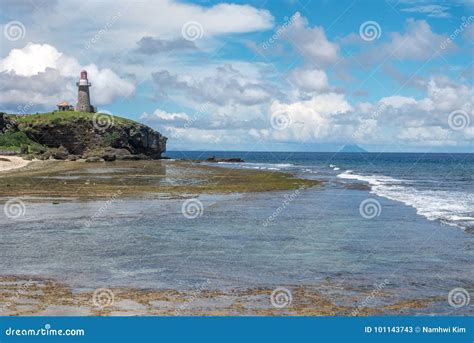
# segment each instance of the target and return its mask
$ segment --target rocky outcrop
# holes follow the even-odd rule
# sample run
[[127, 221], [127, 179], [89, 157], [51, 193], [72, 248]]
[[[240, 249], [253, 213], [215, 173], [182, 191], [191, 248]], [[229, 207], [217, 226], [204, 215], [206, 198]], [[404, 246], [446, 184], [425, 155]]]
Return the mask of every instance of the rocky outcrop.
[[8, 116], [4, 113], [0, 112], [0, 134], [5, 132], [10, 129], [15, 127], [15, 125], [14, 121], [10, 120]]
[[204, 161], [209, 162], [225, 162], [240, 163], [245, 162], [243, 159], [239, 158], [217, 158], [214, 156], [210, 156], [212, 157], [209, 157]]
[[[116, 159], [134, 159], [127, 156], [137, 156], [141, 159], [159, 159], [166, 150], [166, 144], [167, 138], [151, 128], [145, 125], [121, 118], [110, 125], [102, 127], [90, 117], [82, 117], [63, 120], [44, 120], [20, 121], [11, 131], [19, 130], [25, 133], [31, 140], [49, 148], [51, 158], [66, 159], [70, 155], [87, 158], [98, 157], [107, 161], [112, 161]], [[5, 126], [8, 119], [8, 116], [0, 116], [0, 127]]]

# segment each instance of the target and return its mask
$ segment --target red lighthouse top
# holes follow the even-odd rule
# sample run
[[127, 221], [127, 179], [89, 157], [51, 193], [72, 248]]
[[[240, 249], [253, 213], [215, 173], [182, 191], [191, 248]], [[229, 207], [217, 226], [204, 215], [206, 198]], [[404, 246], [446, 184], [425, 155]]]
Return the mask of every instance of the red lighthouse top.
[[87, 79], [87, 72], [86, 70], [82, 70], [80, 74], [80, 79], [88, 80]]

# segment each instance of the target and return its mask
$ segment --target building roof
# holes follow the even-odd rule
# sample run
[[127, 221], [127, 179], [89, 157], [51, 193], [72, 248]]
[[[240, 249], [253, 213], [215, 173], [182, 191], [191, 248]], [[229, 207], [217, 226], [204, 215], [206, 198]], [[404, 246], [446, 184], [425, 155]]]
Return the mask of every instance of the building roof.
[[57, 106], [70, 106], [70, 104], [68, 102], [64, 101], [59, 103], [58, 102]]

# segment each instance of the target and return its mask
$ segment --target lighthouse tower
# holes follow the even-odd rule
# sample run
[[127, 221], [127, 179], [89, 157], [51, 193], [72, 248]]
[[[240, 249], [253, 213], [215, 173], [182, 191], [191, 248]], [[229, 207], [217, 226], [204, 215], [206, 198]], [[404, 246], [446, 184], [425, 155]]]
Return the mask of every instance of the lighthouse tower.
[[87, 74], [87, 70], [82, 70], [80, 74], [80, 80], [76, 84], [78, 88], [78, 100], [76, 108], [76, 111], [87, 112], [94, 112], [94, 107], [91, 105], [90, 100], [89, 88], [91, 84], [88, 80]]

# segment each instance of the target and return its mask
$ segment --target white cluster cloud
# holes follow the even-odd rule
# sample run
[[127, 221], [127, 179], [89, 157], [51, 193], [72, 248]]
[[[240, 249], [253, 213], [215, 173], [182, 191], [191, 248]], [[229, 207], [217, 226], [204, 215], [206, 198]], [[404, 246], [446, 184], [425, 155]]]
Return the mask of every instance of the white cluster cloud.
[[[211, 6], [204, 6], [172, 0], [161, 0], [147, 1], [125, 0], [118, 1], [112, 0], [91, 1], [70, 0], [44, 4], [31, 1], [29, 11], [22, 11], [28, 24], [26, 28], [41, 28], [41, 30], [28, 30], [28, 38], [32, 41], [43, 41], [46, 35], [52, 44], [63, 49], [67, 47], [76, 52], [86, 47], [90, 47], [90, 51], [105, 51], [120, 50], [124, 47], [132, 47], [144, 37], [157, 37], [161, 39], [171, 39], [182, 38], [182, 27], [189, 22], [195, 22], [200, 24], [196, 27], [201, 31], [203, 40], [225, 34], [252, 32], [272, 28], [274, 19], [269, 11], [248, 5], [241, 5], [229, 3], [222, 3]], [[6, 9], [12, 12], [28, 5], [20, 2], [6, 3]], [[81, 28], [68, 30], [65, 41], [64, 28]]]
[[[445, 43], [449, 35], [435, 33], [429, 24], [424, 20], [407, 19], [405, 25], [404, 32], [387, 32], [388, 41], [384, 41], [378, 44], [372, 44], [372, 48], [368, 49], [363, 49], [359, 55], [355, 56], [359, 64], [372, 66], [386, 63], [396, 59], [406, 61], [425, 61], [447, 53], [457, 49], [457, 46], [453, 43], [442, 48], [444, 41]], [[359, 37], [353, 34], [351, 34], [340, 39], [341, 43], [346, 44], [350, 44], [363, 43]]]
[[156, 109], [153, 114], [143, 113], [140, 119], [150, 121], [156, 121], [161, 120], [165, 121], [186, 120], [190, 120], [190, 118], [186, 113], [182, 112], [174, 113], [165, 111], [160, 109]]
[[298, 53], [302, 53], [308, 61], [319, 66], [332, 65], [340, 59], [339, 52], [339, 47], [336, 43], [329, 41], [323, 27], [310, 27], [307, 19], [302, 16], [296, 16], [291, 26], [285, 31], [284, 35], [292, 45], [294, 45]]
[[[457, 109], [472, 115], [473, 88], [468, 86], [469, 70], [464, 71], [465, 78], [454, 81], [442, 76], [427, 77], [428, 71], [413, 75], [397, 69], [395, 61], [419, 64], [443, 54], [457, 51], [457, 45], [472, 37], [474, 25], [470, 25], [455, 42], [441, 49], [449, 34], [435, 32], [426, 20], [408, 19], [401, 32], [389, 32], [380, 21], [384, 33], [380, 39], [369, 43], [362, 40], [357, 31], [333, 41], [323, 27], [311, 25], [299, 12], [284, 29], [270, 31], [274, 26], [274, 19], [270, 12], [253, 6], [228, 3], [200, 5], [172, 0], [140, 1], [87, 1], [73, 0], [50, 2], [44, 5], [21, 1], [9, 1], [4, 6], [12, 13], [19, 13], [27, 28], [27, 39], [31, 43], [5, 41], [4, 54], [0, 58], [1, 105], [4, 110], [16, 108], [20, 104], [34, 104], [50, 109], [60, 100], [75, 102], [76, 84], [80, 69], [87, 68], [92, 84], [92, 103], [101, 106], [134, 94], [136, 86], [128, 78], [144, 82], [142, 95], [148, 97], [153, 90], [159, 107], [151, 113], [145, 112], [140, 118], [166, 134], [180, 137], [179, 141], [230, 145], [245, 142], [288, 142], [313, 143], [330, 142], [378, 144], [392, 143], [468, 145], [473, 136], [473, 127], [467, 127], [463, 130], [451, 130], [448, 121], [449, 114]], [[332, 79], [357, 81], [353, 70], [361, 67], [378, 68], [403, 85], [402, 92], [360, 104], [348, 97], [349, 91], [336, 87]], [[263, 51], [255, 49], [259, 42], [247, 43], [264, 58], [256, 60], [232, 60], [223, 56], [205, 55], [223, 38], [227, 39], [232, 34], [266, 31], [278, 37]], [[403, 12], [441, 18], [446, 16], [450, 9], [444, 6], [403, 4]], [[282, 69], [271, 64], [272, 57], [295, 57], [291, 69], [280, 75]], [[197, 23], [199, 39], [191, 41], [183, 37], [182, 27], [189, 22]], [[283, 115], [291, 119], [288, 127], [275, 129], [272, 125], [272, 118]], [[416, 87], [416, 96], [404, 91], [408, 87]], [[368, 98], [371, 94], [364, 94], [364, 88], [352, 91]], [[211, 57], [207, 59], [190, 59], [189, 56]], [[63, 31], [67, 28], [81, 28], [67, 31], [67, 40]], [[163, 99], [171, 103], [164, 106]], [[348, 54], [345, 47], [353, 50]]]
[[402, 12], [414, 13], [418, 13], [425, 14], [429, 17], [440, 18], [447, 18], [451, 17], [451, 15], [449, 11], [450, 8], [448, 6], [431, 4], [426, 4], [428, 5], [418, 5], [401, 9]]
[[[321, 28], [310, 27], [305, 18], [299, 17], [283, 34], [304, 53], [305, 59], [303, 64], [289, 71], [286, 76], [289, 86], [286, 91], [270, 92], [268, 80], [258, 76], [249, 81], [248, 75], [228, 66], [212, 76], [208, 68], [203, 78], [187, 75], [173, 75], [167, 72], [155, 75], [155, 81], [164, 88], [184, 91], [189, 97], [212, 102], [214, 115], [193, 124], [192, 130], [174, 124], [173, 130], [180, 131], [180, 139], [189, 139], [195, 142], [204, 137], [202, 142], [219, 140], [217, 136], [233, 137], [233, 141], [244, 140], [267, 142], [329, 143], [333, 142], [367, 144], [431, 145], [432, 146], [466, 144], [473, 133], [469, 127], [460, 131], [453, 130], [449, 125], [448, 119], [449, 113], [458, 109], [463, 109], [472, 101], [473, 89], [463, 84], [458, 84], [445, 77], [435, 76], [428, 79], [421, 77], [412, 78], [414, 85], [427, 95], [418, 98], [397, 94], [384, 97], [373, 103], [351, 103], [344, 93], [331, 86], [325, 67], [340, 60], [338, 44], [329, 41]], [[379, 58], [391, 54], [402, 60], [422, 60], [430, 57], [445, 36], [434, 33], [426, 22], [408, 20], [405, 33], [388, 33], [388, 42], [383, 43], [372, 52]], [[255, 103], [264, 106], [262, 112], [253, 112], [264, 122], [252, 121], [244, 122], [240, 116], [252, 101], [243, 101], [243, 96], [256, 85], [261, 90], [265, 90]], [[273, 117], [289, 118], [289, 126], [276, 128], [272, 126]], [[231, 115], [220, 118], [215, 114], [224, 109]], [[164, 121], [170, 117], [177, 119], [173, 114], [162, 115]], [[229, 106], [238, 105], [238, 110]]]
[[286, 115], [290, 118], [290, 123], [287, 128], [280, 130], [274, 130], [271, 137], [280, 141], [318, 141], [329, 138], [334, 131], [333, 123], [335, 117], [343, 115], [353, 108], [347, 101], [342, 94], [328, 93], [327, 94], [315, 95], [310, 100], [303, 100], [290, 103], [282, 103], [278, 101], [273, 102], [270, 110], [271, 116]]
[[183, 92], [188, 96], [196, 100], [207, 102], [223, 106], [233, 103], [251, 106], [269, 101], [275, 93], [275, 89], [258, 77], [253, 77], [247, 74], [244, 75], [240, 70], [229, 64], [217, 66], [215, 69], [206, 68], [206, 75], [171, 74], [168, 70], [161, 70], [152, 74], [153, 80], [157, 86], [158, 91], [160, 96], [165, 97], [174, 92]]
[[426, 21], [422, 20], [417, 21], [412, 19], [408, 19], [406, 25], [406, 31], [404, 35], [397, 32], [391, 33], [391, 40], [385, 47], [386, 54], [392, 54], [400, 59], [423, 60], [431, 58], [436, 52], [440, 52], [440, 44], [448, 37], [445, 35], [440, 35], [433, 32], [430, 26]]
[[325, 71], [320, 69], [302, 68], [291, 70], [288, 80], [295, 86], [299, 89], [305, 92], [309, 92], [320, 91], [325, 90], [329, 88], [329, 84], [327, 75]]
[[82, 66], [77, 59], [59, 52], [56, 48], [48, 44], [38, 44], [29, 43], [22, 49], [12, 49], [6, 57], [0, 60], [0, 77], [5, 81], [2, 94], [0, 98], [0, 103], [5, 106], [12, 104], [26, 104], [48, 106], [52, 109], [56, 103], [62, 100], [73, 101], [76, 97], [75, 81], [77, 81], [80, 72], [83, 68], [88, 70], [93, 86], [92, 100], [94, 104], [101, 105], [110, 103], [119, 97], [127, 97], [134, 93], [135, 89], [134, 84], [121, 78], [114, 72], [107, 68], [101, 69], [93, 64]]
[[[377, 138], [383, 136], [387, 142], [394, 142], [398, 144], [410, 143], [429, 146], [452, 145], [460, 145], [467, 144], [474, 138], [472, 127], [468, 126], [472, 116], [472, 100], [474, 96], [474, 88], [461, 84], [456, 84], [445, 77], [432, 76], [425, 84], [426, 97], [418, 99], [412, 97], [394, 96], [382, 98], [376, 104], [370, 105], [357, 113], [359, 120], [358, 130], [361, 131], [361, 137], [366, 141], [371, 139], [375, 142]], [[450, 114], [458, 110], [467, 124], [460, 130], [454, 130], [449, 118]], [[364, 120], [376, 120], [378, 136], [372, 132], [369, 136], [363, 135], [366, 128]]]

